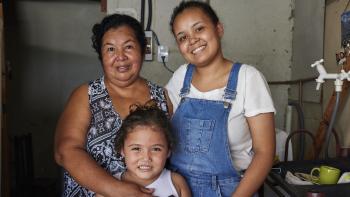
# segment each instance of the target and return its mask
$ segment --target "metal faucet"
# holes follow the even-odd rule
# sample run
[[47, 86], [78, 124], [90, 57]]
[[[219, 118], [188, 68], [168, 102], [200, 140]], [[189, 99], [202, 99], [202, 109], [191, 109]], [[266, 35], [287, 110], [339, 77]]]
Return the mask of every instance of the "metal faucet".
[[327, 79], [335, 79], [335, 91], [340, 92], [341, 92], [341, 88], [343, 83], [343, 80], [347, 80], [350, 81], [350, 70], [347, 74], [344, 69], [343, 70], [342, 68], [340, 73], [327, 73], [322, 63], [324, 63], [324, 61], [325, 60], [321, 59], [317, 61], [315, 61], [312, 65], [311, 63], [311, 67], [315, 67], [316, 66], [318, 73], [319, 71], [319, 76], [316, 80], [317, 83], [316, 90], [319, 90], [322, 83], [324, 83], [324, 80]]

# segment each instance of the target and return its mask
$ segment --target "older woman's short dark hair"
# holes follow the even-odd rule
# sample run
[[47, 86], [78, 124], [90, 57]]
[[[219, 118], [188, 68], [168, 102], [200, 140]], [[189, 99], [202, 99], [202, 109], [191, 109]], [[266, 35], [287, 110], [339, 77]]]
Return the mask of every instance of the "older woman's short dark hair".
[[134, 18], [130, 16], [121, 14], [113, 14], [105, 17], [101, 22], [94, 25], [92, 29], [93, 34], [91, 38], [93, 47], [98, 54], [99, 59], [102, 61], [102, 56], [101, 52], [102, 44], [102, 39], [104, 35], [107, 31], [111, 29], [115, 29], [122, 26], [126, 26], [130, 27], [133, 31], [141, 48], [141, 52], [142, 56], [145, 54], [146, 44], [146, 40], [144, 31], [140, 23]]

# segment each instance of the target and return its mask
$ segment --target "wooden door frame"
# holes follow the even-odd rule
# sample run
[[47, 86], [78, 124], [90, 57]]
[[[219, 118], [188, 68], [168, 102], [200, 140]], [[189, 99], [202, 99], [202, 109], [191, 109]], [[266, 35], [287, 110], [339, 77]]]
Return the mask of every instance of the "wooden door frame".
[[1, 72], [0, 77], [0, 88], [1, 86], [0, 95], [0, 133], [0, 156], [1, 160], [0, 165], [0, 189], [1, 193], [0, 193], [2, 197], [10, 197], [10, 187], [11, 189], [10, 182], [11, 184], [10, 177], [10, 172], [11, 172], [9, 164], [10, 162], [9, 151], [9, 141], [6, 124], [6, 112], [4, 108], [6, 100], [5, 98], [6, 94], [5, 95], [6, 90], [5, 85], [6, 77], [4, 45], [4, 25], [3, 4], [1, 0], [0, 1], [0, 68]]

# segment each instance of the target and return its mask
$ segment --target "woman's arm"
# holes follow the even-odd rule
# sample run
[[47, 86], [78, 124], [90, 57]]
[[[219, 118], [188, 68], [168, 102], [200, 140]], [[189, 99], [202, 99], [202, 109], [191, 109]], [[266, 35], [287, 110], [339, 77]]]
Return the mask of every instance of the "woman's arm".
[[247, 118], [252, 138], [253, 147], [254, 155], [252, 161], [244, 174], [244, 176], [233, 195], [233, 197], [237, 196], [242, 197], [246, 196], [249, 197], [253, 195], [263, 183], [272, 166], [275, 153], [275, 134], [274, 117], [274, 113], [265, 113], [259, 114], [255, 116]]
[[56, 162], [67, 170], [74, 179], [81, 185], [106, 197], [115, 196], [152, 196], [142, 192], [142, 188], [135, 185], [121, 182], [116, 179], [108, 173], [101, 167], [97, 163], [85, 150], [87, 130], [90, 122], [91, 116], [88, 99], [88, 85], [83, 85], [75, 90], [70, 97], [60, 118], [56, 129], [54, 151]]
[[168, 108], [170, 118], [173, 114], [173, 107], [172, 103], [168, 94], [168, 92], [165, 88], [164, 91], [165, 95]]
[[179, 197], [191, 197], [191, 193], [189, 188], [185, 180], [180, 174], [173, 172], [171, 172], [171, 177], [174, 185], [179, 195]]

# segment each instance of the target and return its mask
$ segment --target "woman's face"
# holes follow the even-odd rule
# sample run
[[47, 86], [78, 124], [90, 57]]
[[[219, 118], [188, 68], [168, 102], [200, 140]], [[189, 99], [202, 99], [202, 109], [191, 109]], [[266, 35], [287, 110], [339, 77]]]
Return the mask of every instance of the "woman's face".
[[160, 131], [159, 132], [159, 128], [151, 126], [136, 126], [133, 130], [128, 133], [121, 151], [122, 155], [125, 157], [125, 161], [127, 168], [127, 176], [133, 180], [139, 180], [142, 184], [147, 185], [151, 183], [158, 178], [163, 169], [165, 165], [166, 160], [170, 154], [167, 141], [165, 137], [164, 132]]
[[223, 34], [223, 28], [221, 23], [214, 25], [210, 18], [199, 8], [190, 8], [185, 10], [176, 17], [173, 25], [174, 35], [179, 49], [181, 53], [187, 61], [198, 66], [204, 66], [209, 64], [217, 58], [222, 56], [221, 50], [221, 46], [220, 41]]
[[141, 53], [141, 48], [139, 43], [134, 32], [130, 27], [126, 26], [119, 26], [121, 27], [111, 29], [106, 32], [105, 33], [102, 39], [102, 46], [101, 50], [103, 67], [106, 80], [111, 83], [120, 87], [126, 87], [134, 82], [138, 79], [143, 59]]

